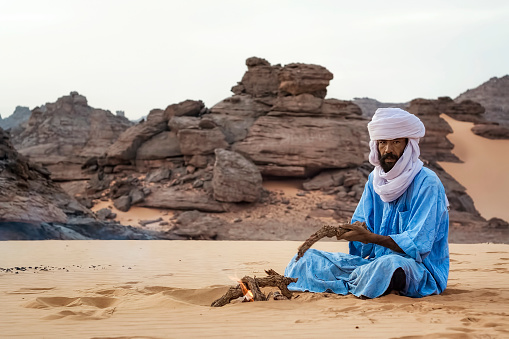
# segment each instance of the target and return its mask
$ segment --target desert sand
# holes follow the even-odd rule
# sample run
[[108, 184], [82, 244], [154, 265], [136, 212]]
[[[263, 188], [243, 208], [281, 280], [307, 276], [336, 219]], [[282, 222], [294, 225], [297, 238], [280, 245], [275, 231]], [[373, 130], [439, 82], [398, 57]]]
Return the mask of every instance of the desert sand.
[[447, 136], [454, 145], [453, 153], [464, 163], [456, 163], [440, 162], [441, 166], [461, 184], [466, 188], [467, 192], [473, 199], [476, 207], [483, 217], [487, 219], [497, 217], [509, 221], [509, 208], [507, 208], [509, 187], [509, 160], [507, 156], [509, 148], [509, 140], [491, 140], [475, 135], [471, 130], [473, 123], [457, 121], [445, 115], [440, 116], [447, 121], [455, 132]]
[[[232, 303], [220, 308], [209, 307], [210, 303], [224, 293], [230, 285], [236, 285], [229, 277], [264, 276], [264, 269], [273, 268], [281, 274], [300, 242], [264, 242], [232, 241], [220, 242], [186, 241], [10, 241], [1, 243], [0, 252], [2, 270], [0, 274], [1, 312], [0, 333], [3, 338], [161, 338], [204, 337], [277, 337], [300, 338], [322, 337], [391, 338], [501, 338], [509, 336], [509, 245], [488, 244], [451, 245], [451, 270], [448, 288], [443, 294], [417, 299], [394, 295], [368, 300], [330, 294], [295, 293], [292, 300], [240, 303]], [[313, 248], [332, 251], [347, 251], [347, 242], [318, 242]]]

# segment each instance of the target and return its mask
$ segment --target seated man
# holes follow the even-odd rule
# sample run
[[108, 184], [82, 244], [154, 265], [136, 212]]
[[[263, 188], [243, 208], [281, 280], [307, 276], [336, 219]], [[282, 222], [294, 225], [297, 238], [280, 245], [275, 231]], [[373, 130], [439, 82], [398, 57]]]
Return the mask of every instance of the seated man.
[[352, 218], [352, 223], [358, 221], [367, 223], [367, 230], [361, 226], [349, 225], [350, 230], [340, 238], [348, 240], [350, 254], [325, 252], [310, 248], [298, 262], [294, 257], [285, 270], [285, 276], [298, 278], [297, 282], [289, 285], [289, 289], [294, 291], [331, 292], [344, 295], [351, 293], [359, 297], [374, 298], [395, 291], [410, 298], [442, 293], [446, 288], [449, 270], [448, 230], [449, 224], [448, 203], [442, 183], [434, 172], [424, 167], [419, 157], [420, 151], [418, 143], [425, 133], [425, 128], [419, 118], [403, 110], [395, 108], [382, 108], [377, 110], [368, 126], [371, 141], [369, 160], [375, 167], [368, 179], [362, 196]]

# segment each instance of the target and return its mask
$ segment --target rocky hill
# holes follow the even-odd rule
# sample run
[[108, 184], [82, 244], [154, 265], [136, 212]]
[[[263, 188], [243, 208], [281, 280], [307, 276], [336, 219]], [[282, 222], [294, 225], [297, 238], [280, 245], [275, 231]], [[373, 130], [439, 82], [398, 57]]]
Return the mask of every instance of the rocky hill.
[[3, 119], [0, 116], [0, 128], [6, 130], [18, 127], [20, 125], [29, 119], [31, 112], [29, 108], [27, 107], [21, 106], [17, 106], [14, 111], [12, 115], [8, 117]]
[[117, 139], [120, 134], [133, 124], [124, 117], [115, 116], [108, 111], [93, 108], [87, 105], [87, 98], [73, 91], [70, 95], [59, 98], [55, 103], [48, 103], [42, 108], [38, 107], [32, 110], [30, 118], [12, 132], [12, 141], [17, 150], [22, 154], [28, 157], [33, 161], [43, 165], [51, 172], [52, 179], [56, 181], [81, 180], [90, 178], [81, 172], [81, 166], [85, 160], [92, 156], [99, 156]]
[[[305, 64], [272, 65], [264, 59], [253, 57], [246, 60], [247, 72], [232, 89], [233, 95], [208, 109], [201, 101], [188, 100], [151, 111], [144, 120], [121, 131], [114, 138], [112, 133], [100, 147], [83, 147], [92, 141], [78, 143], [71, 141], [68, 116], [86, 116], [80, 112], [93, 110], [86, 105], [86, 99], [75, 92], [47, 108], [53, 114], [51, 120], [44, 119], [42, 112], [34, 111], [24, 133], [16, 137], [21, 150], [32, 156], [59, 157], [69, 163], [75, 153], [79, 155], [65, 180], [91, 178], [83, 181], [86, 185], [63, 187], [89, 208], [100, 200], [111, 200], [115, 208], [123, 212], [135, 206], [178, 211], [170, 223], [166, 222], [164, 237], [171, 239], [260, 239], [297, 240], [306, 238], [328, 219], [346, 223], [351, 217], [372, 167], [367, 160], [369, 150], [367, 124], [369, 120], [356, 103], [326, 97], [327, 87], [334, 76], [324, 66]], [[451, 223], [476, 227], [488, 224], [479, 214], [464, 188], [438, 165], [436, 161], [459, 161], [451, 152], [453, 146], [446, 138], [453, 130], [439, 115], [444, 113], [463, 120], [483, 121], [484, 107], [468, 99], [458, 103], [446, 97], [434, 100], [416, 99], [407, 104], [407, 109], [420, 117], [428, 131], [421, 143], [422, 160], [438, 174], [445, 186], [451, 205]], [[298, 193], [290, 196], [281, 191], [264, 189], [263, 182], [297, 180], [301, 183]], [[58, 170], [57, 162], [45, 160], [45, 164]], [[103, 130], [113, 130], [111, 121], [104, 122]], [[103, 210], [100, 215], [111, 218], [111, 210]]]
[[500, 78], [494, 77], [474, 89], [470, 89], [458, 96], [454, 101], [459, 102], [465, 100], [470, 100], [478, 102], [486, 109], [484, 116], [485, 121], [477, 122], [472, 131], [477, 134], [488, 138], [497, 139], [509, 139], [509, 74]]
[[11, 143], [9, 134], [0, 128], [0, 193], [0, 240], [68, 239], [154, 239], [164, 237], [164, 235], [155, 234], [120, 225], [114, 222], [102, 221], [96, 218], [94, 214], [65, 192], [50, 179], [50, 173], [38, 164], [29, 161], [15, 150]]

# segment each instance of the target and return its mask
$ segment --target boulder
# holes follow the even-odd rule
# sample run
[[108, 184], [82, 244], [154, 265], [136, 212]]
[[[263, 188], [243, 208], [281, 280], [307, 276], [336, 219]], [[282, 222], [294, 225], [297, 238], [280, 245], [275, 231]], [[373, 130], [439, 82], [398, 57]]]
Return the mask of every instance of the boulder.
[[226, 206], [223, 204], [215, 200], [204, 191], [198, 190], [179, 190], [173, 187], [163, 189], [153, 190], [151, 194], [145, 198], [145, 200], [139, 204], [139, 206], [170, 209], [189, 210], [196, 210], [208, 212], [222, 212], [226, 211]]
[[114, 207], [123, 212], [126, 212], [130, 209], [131, 205], [131, 197], [127, 195], [128, 196], [122, 196], [114, 200]]
[[206, 108], [204, 104], [201, 100], [197, 101], [191, 100], [186, 100], [176, 104], [172, 104], [167, 107], [164, 112], [165, 121], [169, 121], [172, 117], [189, 116], [195, 117], [205, 112]]
[[479, 124], [473, 126], [471, 130], [474, 134], [490, 139], [509, 139], [509, 128], [504, 126], [497, 125], [491, 124]]
[[176, 116], [169, 119], [168, 126], [171, 131], [178, 132], [178, 130], [185, 129], [199, 129], [200, 127], [199, 128], [200, 119], [196, 117], [180, 116]]
[[262, 190], [262, 177], [257, 167], [251, 162], [238, 153], [221, 149], [215, 149], [216, 160], [214, 166], [212, 184], [215, 199], [219, 201], [228, 202], [255, 202], [259, 200]]
[[187, 129], [179, 130], [177, 134], [179, 141], [182, 154], [187, 155], [201, 155], [212, 154], [216, 148], [224, 148], [228, 147], [228, 143], [225, 141], [225, 137], [219, 128], [215, 128], [211, 129], [202, 129], [204, 130]]
[[317, 65], [298, 63], [292, 63], [284, 66], [279, 73], [279, 93], [284, 95], [286, 94], [297, 95], [305, 93], [311, 94], [319, 98], [325, 98], [327, 91], [326, 89], [330, 82], [333, 78], [333, 74], [324, 67]]
[[128, 162], [132, 160], [136, 159], [138, 148], [146, 141], [150, 139], [154, 136], [166, 130], [167, 126], [167, 122], [155, 118], [152, 120], [147, 119], [147, 120], [131, 127], [120, 135], [116, 142], [111, 145], [105, 152], [106, 162], [108, 164], [114, 165]]
[[279, 84], [278, 76], [281, 69], [280, 65], [271, 66], [267, 60], [255, 57], [251, 57], [246, 60], [246, 65], [248, 66], [248, 70], [244, 75], [240, 83], [231, 90], [236, 94], [245, 93], [254, 97], [269, 96], [273, 96], [277, 95]]
[[176, 132], [172, 131], [163, 131], [149, 139], [145, 142], [138, 148], [136, 158], [142, 160], [148, 160], [161, 159], [171, 157], [180, 156], [182, 155], [178, 138]]
[[[306, 117], [290, 118], [265, 116], [258, 119], [252, 127], [246, 139], [234, 144], [233, 149], [245, 156], [259, 166], [263, 167], [269, 164], [281, 167], [285, 166], [296, 167], [301, 167], [308, 171], [316, 172], [322, 169], [345, 168], [361, 165], [366, 158], [369, 148], [366, 121], [358, 120], [349, 121], [343, 120], [317, 119]], [[263, 169], [261, 174], [266, 174]]]

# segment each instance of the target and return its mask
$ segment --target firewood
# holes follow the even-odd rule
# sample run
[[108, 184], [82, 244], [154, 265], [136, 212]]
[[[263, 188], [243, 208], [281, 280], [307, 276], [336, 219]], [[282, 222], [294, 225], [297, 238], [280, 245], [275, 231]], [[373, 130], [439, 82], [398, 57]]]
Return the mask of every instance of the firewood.
[[[290, 299], [292, 296], [292, 292], [288, 290], [287, 285], [293, 282], [297, 282], [298, 278], [291, 278], [280, 275], [275, 271], [271, 269], [265, 271], [268, 276], [261, 278], [245, 276], [240, 281], [245, 284], [246, 284], [253, 294], [253, 299], [256, 301], [265, 301], [269, 299], [263, 294], [260, 288], [267, 287], [276, 287], [280, 289], [282, 294], [286, 299]], [[211, 303], [211, 307], [220, 307], [226, 305], [232, 300], [244, 296], [240, 284], [235, 287], [230, 287], [228, 291], [223, 296]]]
[[[344, 227], [345, 226], [350, 224], [340, 224], [336, 226], [328, 225], [322, 226], [319, 230], [312, 235], [299, 247], [297, 256], [295, 261], [298, 261], [311, 246], [322, 238], [327, 237], [331, 238], [335, 236], [339, 240], [343, 234], [347, 233], [350, 230]], [[367, 229], [365, 222], [356, 221], [353, 225], [361, 226]]]

